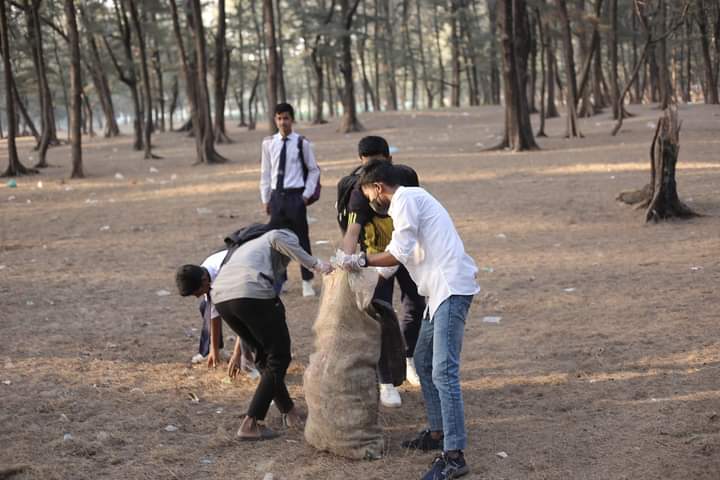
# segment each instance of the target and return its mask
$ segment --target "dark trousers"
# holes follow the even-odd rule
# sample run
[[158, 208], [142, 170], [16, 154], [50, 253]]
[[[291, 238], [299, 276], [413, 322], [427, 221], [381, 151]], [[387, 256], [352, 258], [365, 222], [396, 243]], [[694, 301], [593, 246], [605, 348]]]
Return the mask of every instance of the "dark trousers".
[[[392, 304], [394, 285], [396, 279], [401, 291], [401, 300], [403, 307], [403, 315], [399, 318], [400, 326], [406, 345], [406, 358], [413, 357], [423, 315], [426, 305], [425, 298], [418, 293], [417, 286], [404, 266], [400, 265], [396, 273], [391, 277], [387, 279], [379, 277], [374, 293], [373, 298], [383, 300]], [[380, 383], [392, 383], [388, 367], [388, 362], [382, 352], [378, 366]]]
[[[310, 244], [308, 223], [306, 206], [302, 195], [303, 189], [290, 189], [280, 192], [273, 189], [270, 200], [270, 222], [274, 224], [282, 224], [286, 225], [298, 236], [300, 245], [308, 254], [312, 254]], [[301, 275], [303, 280], [310, 280], [314, 278], [313, 272], [301, 266]]]
[[265, 299], [239, 298], [216, 304], [216, 308], [225, 322], [256, 352], [255, 366], [261, 371], [261, 378], [247, 411], [247, 416], [263, 421], [273, 400], [282, 413], [288, 413], [294, 406], [285, 383], [285, 376], [291, 360], [291, 345], [289, 333], [285, 318], [285, 309], [279, 298]]
[[[210, 326], [206, 315], [205, 314], [205, 309], [208, 308], [207, 302], [204, 298], [200, 304], [199, 308], [203, 321], [200, 338], [198, 351], [204, 358], [209, 354], [210, 346]], [[222, 329], [222, 322], [220, 326], [218, 347], [221, 349], [224, 348]]]

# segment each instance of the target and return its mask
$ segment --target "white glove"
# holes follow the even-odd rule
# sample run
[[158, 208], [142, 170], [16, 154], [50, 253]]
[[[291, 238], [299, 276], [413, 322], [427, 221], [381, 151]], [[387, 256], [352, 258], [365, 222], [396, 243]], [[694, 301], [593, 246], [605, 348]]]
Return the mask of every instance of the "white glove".
[[361, 256], [364, 261], [365, 258], [363, 254], [346, 254], [341, 250], [337, 250], [336, 255], [331, 258], [331, 262], [336, 266], [341, 269], [347, 271], [359, 271], [361, 267]]
[[375, 267], [375, 268], [379, 275], [385, 279], [389, 279], [391, 277], [396, 273], [399, 268], [398, 264], [397, 266], [389, 267]]
[[319, 259], [318, 259], [314, 267], [312, 268], [317, 272], [326, 275], [332, 273], [334, 269], [332, 265], [328, 262], [325, 262]]

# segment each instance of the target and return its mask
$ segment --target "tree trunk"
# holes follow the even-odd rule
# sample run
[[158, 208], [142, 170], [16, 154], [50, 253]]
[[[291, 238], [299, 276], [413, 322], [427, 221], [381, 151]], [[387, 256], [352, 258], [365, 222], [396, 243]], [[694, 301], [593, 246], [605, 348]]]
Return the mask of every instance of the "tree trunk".
[[616, 200], [632, 205], [636, 205], [637, 209], [646, 208], [645, 222], [654, 222], [675, 217], [680, 218], [688, 218], [700, 216], [679, 200], [677, 192], [676, 173], [676, 167], [679, 151], [679, 140], [680, 124], [675, 106], [665, 110], [663, 116], [658, 120], [650, 151], [651, 182], [639, 190], [620, 192]]
[[460, 62], [458, 24], [458, 0], [450, 0], [450, 20], [451, 64], [452, 77], [451, 90], [451, 106], [456, 107], [460, 107], [460, 84], [461, 80], [460, 75]]
[[23, 100], [20, 96], [17, 87], [17, 85], [13, 75], [11, 86], [12, 90], [15, 100], [18, 111], [22, 117], [25, 124], [29, 129], [31, 134], [35, 139], [39, 145], [40, 139], [40, 134], [37, 129], [24, 104]]
[[152, 153], [151, 135], [153, 130], [152, 105], [152, 95], [147, 57], [146, 40], [144, 29], [141, 23], [136, 3], [136, 0], [127, 0], [131, 18], [138, 41], [141, 64], [141, 76], [143, 87], [144, 101], [144, 114], [145, 118], [143, 132], [144, 158], [147, 159], [160, 158]]
[[275, 25], [273, 11], [273, 0], [262, 0], [265, 40], [268, 53], [267, 70], [267, 100], [268, 106], [267, 111], [269, 130], [273, 134], [278, 131], [274, 119], [274, 109], [277, 103], [278, 93], [278, 80], [279, 76], [278, 69], [278, 59], [276, 43]]
[[280, 0], [276, 0], [275, 6], [275, 10], [277, 13], [275, 25], [276, 25], [277, 38], [276, 42], [277, 48], [277, 58], [278, 62], [277, 66], [278, 78], [278, 85], [279, 101], [284, 103], [287, 102], [286, 83], [284, 73], [285, 70], [284, 59], [282, 27], [283, 26], [282, 19], [282, 12], [280, 6]]
[[171, 90], [171, 99], [169, 107], [169, 127], [170, 131], [174, 131], [173, 120], [174, 114], [177, 108], [178, 103], [179, 91], [179, 87], [178, 76], [174, 74]]
[[391, 6], [392, 0], [381, 0], [384, 7], [385, 33], [384, 31], [385, 38], [383, 44], [383, 66], [385, 74], [387, 93], [387, 109], [394, 111], [398, 110], [398, 100], [396, 80], [395, 74], [396, 74], [394, 41], [394, 30], [392, 16], [393, 11]]
[[360, 0], [352, 0], [354, 5], [350, 5], [350, 0], [340, 0], [340, 5], [342, 18], [342, 22], [344, 30], [341, 39], [341, 49], [342, 53], [340, 69], [343, 76], [343, 114], [338, 131], [342, 133], [357, 132], [362, 131], [363, 127], [357, 118], [353, 76], [351, 42], [351, 31], [353, 18], [358, 7]]
[[103, 40], [109, 55], [118, 74], [120, 81], [126, 85], [130, 90], [132, 102], [134, 110], [134, 120], [133, 124], [134, 132], [134, 138], [133, 149], [138, 151], [144, 149], [143, 138], [142, 118], [143, 117], [137, 83], [137, 77], [135, 69], [132, 41], [131, 29], [127, 14], [123, 0], [113, 0], [114, 9], [119, 32], [127, 67], [127, 72], [119, 63], [109, 42], [107, 34], [103, 36]]
[[161, 62], [161, 55], [160, 46], [157, 38], [154, 38], [154, 46], [152, 54], [152, 60], [153, 68], [157, 82], [158, 91], [157, 92], [157, 98], [159, 106], [159, 122], [155, 121], [161, 132], [166, 132], [166, 114], [165, 95], [163, 70]]
[[687, 18], [685, 26], [685, 35], [686, 39], [685, 43], [685, 81], [686, 79], [685, 88], [683, 94], [684, 101], [688, 103], [692, 101], [691, 91], [692, 81], [692, 57], [693, 53], [692, 46], [692, 21]]
[[665, 34], [667, 26], [667, 6], [664, 0], [659, 0], [658, 13], [658, 36], [662, 37], [658, 44], [658, 48], [655, 49], [655, 58], [659, 70], [658, 83], [658, 91], [660, 107], [663, 111], [668, 107], [672, 98], [672, 90], [669, 73], [668, 60], [667, 43]]
[[[239, 121], [238, 126], [243, 127], [247, 127], [247, 124], [245, 116], [245, 105], [244, 101], [245, 93], [245, 62], [244, 58], [245, 52], [245, 48], [242, 28], [244, 24], [243, 15], [243, 0], [237, 0], [235, 6], [238, 19], [238, 23], [239, 27], [238, 32], [238, 48], [239, 54], [238, 77], [238, 87], [235, 91], [236, 101], [238, 103], [239, 115]], [[230, 70], [230, 65], [228, 65], [228, 70]]]
[[427, 64], [425, 56], [423, 39], [422, 18], [421, 14], [420, 1], [416, 0], [415, 2], [416, 8], [416, 25], [419, 47], [419, 51], [422, 74], [422, 79], [423, 85], [426, 95], [427, 109], [433, 109], [434, 94], [432, 85], [429, 80]]
[[[33, 173], [37, 173], [37, 170], [27, 168], [20, 162], [17, 151], [16, 142], [17, 131], [16, 126], [15, 99], [10, 87], [5, 89], [6, 105], [6, 110], [8, 121], [8, 134], [7, 138], [8, 156], [8, 166], [2, 176], [7, 177], [11, 177], [29, 174]], [[2, 55], [4, 78], [4, 82], [6, 86], [12, 85], [14, 82], [10, 56], [7, 12], [6, 7], [8, 3], [4, 1], [0, 1], [0, 49]]]
[[566, 138], [575, 137], [582, 137], [578, 124], [576, 106], [578, 102], [578, 91], [575, 70], [575, 66], [570, 24], [569, 16], [567, 11], [566, 0], [556, 0], [560, 15], [560, 21], [562, 30], [563, 42], [565, 57], [565, 70], [568, 87], [567, 88], [567, 103], [566, 101], [567, 115]]
[[720, 103], [718, 92], [717, 80], [714, 67], [710, 53], [710, 39], [706, 18], [708, 13], [705, 4], [705, 0], [696, 0], [697, 11], [696, 20], [699, 28], [700, 34], [701, 49], [703, 58], [705, 79], [704, 85], [705, 99], [705, 104], [716, 104]]
[[541, 48], [539, 53], [541, 68], [541, 87], [539, 103], [540, 107], [539, 117], [540, 125], [536, 137], [547, 137], [545, 130], [545, 121], [546, 117], [545, 108], [546, 82], [547, 77], [546, 73], [545, 54], [545, 49], [547, 48], [544, 27], [544, 22], [539, 7], [536, 7], [535, 14], [537, 20], [536, 23]]
[[95, 134], [93, 122], [93, 111], [91, 103], [88, 95], [83, 90], [82, 94], [82, 98], [85, 112], [84, 117], [87, 121], [83, 123], [87, 125], [85, 133], [94, 138], [96, 134]]
[[218, 0], [217, 26], [217, 30], [215, 38], [214, 64], [215, 68], [214, 77], [214, 96], [215, 103], [214, 134], [216, 143], [220, 144], [225, 143], [232, 143], [231, 139], [226, 135], [225, 115], [226, 91], [224, 87], [225, 74], [225, 70], [229, 68], [229, 64], [225, 64], [226, 50], [226, 21], [225, 0]]
[[490, 28], [490, 49], [489, 56], [491, 88], [491, 96], [493, 104], [500, 104], [500, 92], [501, 88], [500, 83], [500, 75], [497, 58], [498, 56], [497, 31], [497, 0], [487, 0], [487, 6]]
[[70, 106], [70, 123], [69, 127], [72, 157], [72, 169], [71, 178], [84, 178], [81, 144], [82, 140], [81, 135], [81, 94], [82, 90], [81, 69], [81, 60], [75, 6], [73, 0], [64, 0], [65, 13], [68, 35], [71, 60], [70, 65], [70, 81], [71, 85]]
[[[545, 51], [547, 71], [545, 80], [547, 88], [547, 95], [545, 119], [560, 117], [557, 109], [555, 97], [556, 76], [557, 76], [555, 69], [556, 66], [554, 50], [554, 44], [549, 33], [545, 36]], [[544, 19], [544, 31], [549, 32], [549, 23]]]
[[25, 0], [24, 4], [25, 8], [34, 68], [38, 85], [38, 96], [40, 104], [41, 132], [40, 140], [36, 148], [40, 155], [34, 168], [46, 168], [48, 164], [46, 158], [47, 151], [52, 141], [56, 142], [54, 110], [51, 92], [49, 86], [43, 48], [42, 32], [39, 12], [41, 0]]
[[[503, 81], [505, 101], [505, 127], [504, 138], [500, 145], [493, 148], [508, 148], [515, 152], [538, 149], [533, 135], [528, 108], [524, 80], [528, 73], [520, 71], [522, 64], [527, 65], [527, 57], [529, 53], [526, 26], [527, 9], [525, 0], [499, 0], [497, 9], [498, 23], [500, 30], [503, 58]], [[524, 56], [526, 61], [521, 61]]]
[[440, 25], [438, 11], [440, 5], [435, 5], [434, 9], [433, 22], [435, 37], [435, 42], [438, 53], [438, 65], [440, 74], [439, 83], [439, 101], [440, 107], [445, 107], [445, 70], [443, 62], [442, 49], [440, 39]]

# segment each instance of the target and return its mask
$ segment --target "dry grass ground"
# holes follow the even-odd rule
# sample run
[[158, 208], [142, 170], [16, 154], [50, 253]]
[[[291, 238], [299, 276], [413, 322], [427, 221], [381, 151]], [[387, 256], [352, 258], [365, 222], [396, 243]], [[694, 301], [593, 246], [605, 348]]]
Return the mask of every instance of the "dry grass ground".
[[[563, 140], [564, 118], [550, 121], [539, 152], [516, 154], [479, 152], [494, 143], [503, 117], [501, 108], [364, 115], [361, 119], [371, 133], [385, 136], [398, 150], [394, 160], [415, 166], [425, 187], [445, 204], [479, 267], [482, 288], [467, 320], [462, 373], [469, 441], [470, 479], [716, 479], [720, 477], [720, 317], [717, 306], [720, 289], [720, 108], [684, 106], [678, 179], [680, 196], [707, 217], [647, 226], [641, 213], [613, 201], [618, 191], [641, 187], [649, 178], [648, 148], [658, 110], [634, 106], [620, 136], [609, 137], [612, 121], [606, 114], [581, 121], [586, 139]], [[69, 181], [69, 147], [50, 150], [51, 167], [40, 176], [18, 179], [18, 189], [0, 187], [0, 471], [19, 465], [18, 479], [174, 479], [227, 478], [260, 479], [269, 472], [282, 479], [418, 479], [432, 456], [403, 452], [397, 444], [424, 424], [419, 388], [403, 387], [404, 408], [381, 412], [390, 451], [384, 461], [351, 463], [313, 450], [295, 430], [273, 441], [252, 446], [232, 439], [255, 385], [247, 379], [227, 384], [223, 370], [190, 365], [200, 325], [194, 301], [177, 297], [172, 276], [179, 263], [200, 262], [235, 226], [262, 219], [258, 197], [259, 145], [263, 132], [230, 131], [237, 143], [219, 148], [233, 162], [219, 167], [193, 166], [193, 141], [173, 132], [155, 136], [160, 160], [148, 162], [130, 150], [130, 138], [89, 140], [84, 148], [87, 180]], [[316, 254], [328, 258], [339, 235], [334, 219], [334, 183], [355, 165], [356, 143], [362, 134], [340, 135], [329, 125], [314, 127], [300, 124], [298, 129], [313, 141], [323, 171], [324, 197], [312, 209], [311, 238], [332, 242], [315, 246]], [[302, 373], [312, 349], [311, 327], [318, 301], [300, 297], [298, 268], [292, 266], [290, 291], [285, 297], [295, 356], [288, 379], [292, 394], [302, 402]], [[21, 141], [21, 156], [28, 165], [31, 143]], [[499, 324], [482, 323], [489, 314], [503, 317]], [[3, 143], [0, 164], [7, 165]]]

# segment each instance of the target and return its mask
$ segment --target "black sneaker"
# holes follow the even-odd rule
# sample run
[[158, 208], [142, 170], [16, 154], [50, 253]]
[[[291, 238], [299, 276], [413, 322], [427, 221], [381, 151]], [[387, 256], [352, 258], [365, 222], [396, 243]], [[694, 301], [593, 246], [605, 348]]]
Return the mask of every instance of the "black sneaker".
[[438, 450], [442, 450], [443, 446], [443, 438], [437, 439], [432, 438], [431, 432], [428, 428], [418, 433], [418, 435], [412, 440], [403, 441], [401, 445], [403, 448], [423, 451]]
[[461, 477], [469, 473], [469, 468], [466, 463], [462, 452], [460, 452], [457, 458], [452, 459], [444, 452], [437, 456], [433, 462], [429, 471], [423, 476], [421, 480], [449, 480]]

